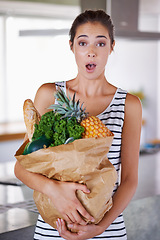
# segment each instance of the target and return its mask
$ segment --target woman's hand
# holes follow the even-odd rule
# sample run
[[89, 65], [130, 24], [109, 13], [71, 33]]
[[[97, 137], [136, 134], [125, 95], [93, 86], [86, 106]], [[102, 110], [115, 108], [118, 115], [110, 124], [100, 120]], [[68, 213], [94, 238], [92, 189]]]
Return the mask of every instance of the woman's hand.
[[48, 190], [48, 194], [47, 194], [52, 201], [54, 205], [67, 223], [77, 223], [82, 225], [86, 225], [86, 222], [82, 219], [81, 215], [90, 221], [94, 221], [93, 217], [88, 213], [77, 198], [76, 194], [76, 190], [80, 190], [87, 194], [91, 192], [87, 189], [86, 185], [75, 183], [69, 182], [53, 181], [51, 180], [49, 189]]
[[61, 214], [64, 219], [69, 223], [78, 223], [82, 225], [86, 225], [86, 223], [82, 218], [81, 216], [85, 217], [86, 219], [90, 221], [94, 221], [93, 217], [88, 213], [82, 205], [77, 198], [76, 193], [77, 190], [80, 190], [87, 194], [91, 192], [87, 189], [86, 185], [70, 182], [64, 182], [53, 180], [50, 179], [42, 175], [34, 173], [28, 171], [17, 161], [15, 165], [15, 173], [16, 177], [29, 187], [48, 196], [50, 198], [54, 205]]
[[[62, 219], [58, 219], [56, 223], [57, 225], [57, 229], [61, 237], [62, 237], [67, 240], [84, 240], [92, 238], [98, 235], [99, 235], [104, 232], [104, 229], [98, 225], [93, 224], [89, 224], [85, 226], [84, 226], [77, 224], [68, 224], [66, 227], [66, 224], [64, 220]], [[69, 231], [67, 227], [68, 227], [73, 230], [75, 231], [73, 232]]]

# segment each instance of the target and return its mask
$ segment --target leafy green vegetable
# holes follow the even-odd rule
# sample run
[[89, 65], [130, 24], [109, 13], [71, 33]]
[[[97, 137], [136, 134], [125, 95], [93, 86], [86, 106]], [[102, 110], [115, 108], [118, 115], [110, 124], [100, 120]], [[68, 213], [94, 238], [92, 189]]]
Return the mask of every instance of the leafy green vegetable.
[[49, 145], [52, 146], [57, 146], [65, 143], [65, 142], [68, 138], [73, 137], [74, 139], [78, 139], [81, 138], [82, 134], [84, 131], [84, 127], [81, 126], [77, 121], [75, 117], [69, 118], [71, 119], [66, 118], [62, 118], [62, 115], [56, 112], [52, 111], [48, 112], [43, 115], [42, 116], [40, 121], [39, 124], [35, 124], [35, 130], [33, 135], [32, 140], [33, 141], [39, 138], [43, 135], [53, 143]]

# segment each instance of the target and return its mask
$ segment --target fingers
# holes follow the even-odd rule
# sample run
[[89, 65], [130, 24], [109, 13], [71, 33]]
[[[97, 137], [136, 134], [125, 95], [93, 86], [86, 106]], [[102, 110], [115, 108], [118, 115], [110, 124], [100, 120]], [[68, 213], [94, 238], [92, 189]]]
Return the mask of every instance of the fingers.
[[104, 230], [103, 231], [99, 231], [99, 227], [96, 226], [98, 225], [93, 224], [89, 224], [85, 226], [84, 226], [77, 224], [73, 223], [71, 224], [67, 224], [67, 227], [64, 220], [60, 219], [58, 219], [57, 222], [57, 229], [59, 233], [61, 236], [62, 237], [67, 240], [79, 240], [90, 239], [97, 235], [102, 233]]
[[[77, 190], [80, 190], [84, 192], [84, 193], [88, 193], [90, 192], [86, 185], [77, 183], [72, 183], [60, 182], [56, 190], [58, 190], [55, 192], [59, 193], [58, 197], [56, 199], [59, 197], [60, 201], [55, 201], [55, 198], [53, 198], [53, 202], [55, 206], [58, 210], [65, 221], [69, 223], [78, 223], [82, 225], [86, 225], [88, 221], [94, 222], [94, 218], [88, 213], [81, 203], [77, 198], [76, 193]], [[85, 219], [82, 218], [84, 217]]]
[[64, 220], [68, 223], [77, 223], [82, 225], [86, 225], [87, 223], [80, 215], [78, 211], [77, 210], [73, 210], [75, 211], [70, 212], [66, 214], [65, 213]]
[[[71, 217], [69, 217], [69, 215], [67, 215], [67, 214], [63, 215], [64, 220], [69, 223], [72, 223], [75, 222], [74, 219], [71, 219]], [[71, 215], [71, 214], [70, 215]]]
[[74, 223], [78, 223], [82, 225], [86, 225], [88, 223], [83, 219], [82, 218], [77, 210], [74, 212], [74, 219], [76, 220], [71, 222]]
[[66, 234], [64, 233], [68, 230], [67, 229], [66, 225], [63, 219], [59, 219], [59, 217], [57, 221], [56, 220], [57, 229], [61, 237], [62, 236], [64, 235], [62, 234]]
[[[83, 217], [89, 221], [94, 222], [95, 220], [86, 210], [81, 204], [78, 204], [77, 206], [77, 210]], [[76, 190], [80, 190], [84, 192], [85, 193], [90, 193], [90, 191], [87, 187], [86, 185], [80, 184], [75, 184], [75, 186]], [[77, 223], [84, 225], [87, 225], [86, 224], [86, 223], [84, 224], [84, 220], [83, 222], [80, 222], [80, 219], [82, 219], [80, 215], [78, 214], [79, 215], [75, 215], [75, 217], [77, 221]]]
[[88, 230], [88, 226], [84, 226], [74, 223], [70, 223], [72, 224], [67, 224], [67, 227], [71, 229], [72, 229], [73, 232], [73, 230], [78, 232], [79, 231], [87, 232]]
[[69, 215], [66, 215], [68, 219], [67, 223], [68, 221], [68, 223], [72, 223], [76, 222], [75, 216], [71, 213], [67, 214]]
[[[85, 207], [80, 206], [79, 205], [77, 209], [78, 211], [83, 217], [89, 221], [93, 222], [91, 223], [95, 222], [95, 219], [83, 208]], [[84, 225], [84, 224], [83, 223], [83, 225]], [[86, 224], [85, 223], [85, 225], [86, 225]]]
[[90, 193], [90, 191], [87, 187], [86, 185], [80, 184], [75, 184], [76, 190], [80, 190], [87, 194], [88, 193]]
[[81, 215], [80, 216], [79, 211], [75, 210], [76, 211], [69, 212], [64, 215], [63, 216], [64, 220], [68, 223], [76, 223], [81, 225], [85, 225], [83, 226], [87, 225], [88, 221], [95, 222], [93, 221], [95, 221], [93, 217], [88, 214], [88, 212], [85, 212], [87, 211], [82, 209], [81, 211], [85, 217], [85, 219], [89, 220], [87, 221], [83, 219]]
[[76, 233], [71, 233], [67, 228], [64, 220], [62, 219], [58, 219], [56, 223], [58, 232], [59, 232], [60, 236], [67, 240], [77, 239], [78, 240], [78, 237]]
[[[82, 205], [77, 205], [77, 209], [73, 210], [75, 211], [69, 212], [67, 213], [65, 219], [68, 223], [77, 223], [81, 225], [86, 225], [88, 221], [93, 222], [95, 222], [95, 219], [84, 209]], [[87, 221], [82, 218], [82, 215], [85, 219], [89, 220]]]

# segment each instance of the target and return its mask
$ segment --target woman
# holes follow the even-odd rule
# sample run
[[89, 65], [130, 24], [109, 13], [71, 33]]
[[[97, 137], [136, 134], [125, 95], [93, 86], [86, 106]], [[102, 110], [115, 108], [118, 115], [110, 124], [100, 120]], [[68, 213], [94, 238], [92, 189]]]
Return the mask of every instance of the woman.
[[[127, 239], [125, 227], [122, 213], [134, 195], [137, 186], [138, 178], [138, 166], [142, 109], [139, 99], [123, 90], [112, 85], [105, 79], [105, 68], [109, 56], [112, 52], [115, 44], [113, 33], [113, 25], [111, 19], [105, 12], [100, 10], [96, 11], [86, 11], [78, 16], [73, 23], [70, 32], [70, 46], [75, 58], [78, 69], [78, 73], [76, 78], [66, 82], [56, 83], [48, 83], [41, 86], [38, 90], [36, 94], [34, 103], [41, 115], [45, 113], [48, 106], [55, 102], [53, 94], [59, 84], [64, 90], [69, 89], [69, 95], [72, 96], [76, 91], [76, 98], [85, 103], [86, 111], [91, 115], [98, 116], [114, 134], [114, 139], [112, 145], [108, 154], [108, 158], [115, 167], [119, 176], [121, 167], [120, 185], [118, 179], [113, 194], [113, 206], [110, 211], [106, 213], [104, 217], [98, 225], [93, 224], [87, 225], [81, 217], [81, 215], [94, 223], [94, 219], [85, 210], [76, 197], [76, 190], [79, 189], [87, 194], [89, 191], [86, 186], [74, 183], [57, 182], [27, 171], [17, 162], [15, 166], [15, 173], [17, 177], [29, 187], [45, 194], [51, 199], [53, 203], [61, 213], [64, 220], [58, 218], [57, 225], [57, 230], [52, 228], [39, 217], [35, 233], [35, 239], [56, 239], [79, 240], [90, 239], [96, 236], [96, 239]], [[77, 233], [68, 231], [67, 226], [78, 231]]]

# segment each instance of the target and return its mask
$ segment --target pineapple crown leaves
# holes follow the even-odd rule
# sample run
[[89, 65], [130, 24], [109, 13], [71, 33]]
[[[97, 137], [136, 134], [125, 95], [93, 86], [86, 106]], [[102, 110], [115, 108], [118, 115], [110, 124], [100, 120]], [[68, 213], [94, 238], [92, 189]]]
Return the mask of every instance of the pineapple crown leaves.
[[86, 111], [86, 108], [83, 109], [83, 102], [80, 106], [80, 101], [78, 100], [77, 102], [75, 99], [76, 93], [74, 93], [73, 98], [72, 100], [70, 96], [68, 98], [64, 92], [60, 87], [55, 93], [54, 95], [58, 103], [56, 104], [51, 105], [48, 109], [52, 109], [56, 111], [58, 113], [62, 115], [62, 118], [69, 118], [76, 117], [76, 118], [79, 123], [83, 119], [87, 117], [88, 113], [84, 112]]

